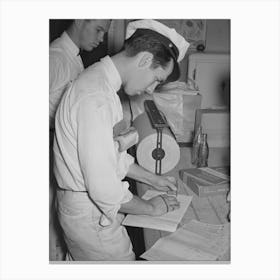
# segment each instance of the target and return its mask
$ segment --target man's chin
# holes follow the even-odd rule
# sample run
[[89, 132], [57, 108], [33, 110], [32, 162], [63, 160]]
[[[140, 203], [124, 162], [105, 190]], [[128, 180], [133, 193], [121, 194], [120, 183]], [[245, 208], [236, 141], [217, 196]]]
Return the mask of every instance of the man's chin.
[[141, 95], [141, 92], [139, 91], [135, 91], [127, 93], [127, 94], [131, 96], [136, 96]]
[[94, 46], [89, 46], [83, 49], [88, 52], [89, 52], [93, 50], [93, 49], [97, 47]]
[[138, 90], [139, 91], [131, 89], [130, 89], [125, 86], [122, 86], [122, 91], [123, 89], [124, 93], [130, 96], [133, 96], [140, 95], [142, 92]]

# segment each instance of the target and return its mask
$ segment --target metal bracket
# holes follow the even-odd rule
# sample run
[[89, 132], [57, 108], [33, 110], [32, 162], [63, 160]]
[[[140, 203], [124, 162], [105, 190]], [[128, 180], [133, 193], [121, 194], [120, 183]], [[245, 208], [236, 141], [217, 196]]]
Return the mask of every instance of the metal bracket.
[[152, 153], [152, 157], [156, 160], [155, 165], [155, 174], [160, 175], [161, 175], [162, 159], [164, 158], [165, 154], [164, 150], [162, 148], [162, 128], [157, 128], [157, 140], [156, 147], [153, 151]]

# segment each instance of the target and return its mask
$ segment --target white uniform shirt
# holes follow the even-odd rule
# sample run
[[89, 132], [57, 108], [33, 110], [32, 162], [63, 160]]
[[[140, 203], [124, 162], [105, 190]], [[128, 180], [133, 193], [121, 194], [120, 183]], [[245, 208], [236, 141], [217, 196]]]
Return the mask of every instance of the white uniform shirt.
[[71, 83], [63, 96], [57, 111], [55, 122], [54, 157], [55, 159], [54, 170], [58, 184], [61, 188], [76, 191], [87, 191], [92, 200], [99, 206], [106, 218], [112, 221], [115, 217], [120, 207], [120, 204], [127, 202], [132, 199], [132, 195], [128, 189], [128, 183], [121, 181], [126, 175], [130, 165], [134, 162], [134, 158], [129, 155], [126, 151], [121, 153], [118, 150], [118, 144], [113, 139], [113, 128], [123, 117], [121, 102], [116, 92], [120, 89], [121, 83], [121, 79], [117, 70], [110, 57], [107, 56], [97, 63], [87, 68], [78, 78], [75, 82]]
[[83, 71], [84, 67], [81, 58], [79, 54], [79, 49], [70, 38], [65, 31], [61, 36], [51, 43], [49, 53], [49, 110], [50, 126], [54, 128], [54, 123], [55, 113], [63, 93], [68, 83], [73, 80]]

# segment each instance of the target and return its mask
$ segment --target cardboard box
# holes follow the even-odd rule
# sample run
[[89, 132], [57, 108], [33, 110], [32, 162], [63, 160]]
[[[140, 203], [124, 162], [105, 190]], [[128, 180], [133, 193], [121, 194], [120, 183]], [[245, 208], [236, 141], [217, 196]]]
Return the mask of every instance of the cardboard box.
[[180, 169], [179, 174], [181, 179], [194, 193], [200, 197], [212, 196], [217, 195], [227, 194], [229, 190], [230, 185], [229, 168], [227, 167], [216, 167], [214, 168], [193, 168], [181, 170]]

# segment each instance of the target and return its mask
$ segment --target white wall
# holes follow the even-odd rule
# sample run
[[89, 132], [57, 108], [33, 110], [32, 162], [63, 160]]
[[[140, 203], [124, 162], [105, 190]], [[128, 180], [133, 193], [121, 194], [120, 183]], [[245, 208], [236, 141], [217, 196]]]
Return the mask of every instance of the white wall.
[[230, 52], [230, 20], [207, 20], [207, 26], [206, 43], [206, 47], [205, 51], [210, 52]]
[[[206, 47], [204, 51], [205, 52], [216, 52], [229, 53], [230, 51], [230, 20], [215, 20], [209, 19], [208, 21], [207, 19], [206, 41]], [[181, 74], [180, 80], [182, 81], [186, 81], [187, 73], [188, 57], [189, 53], [188, 52], [185, 58], [184, 58], [180, 64]]]

